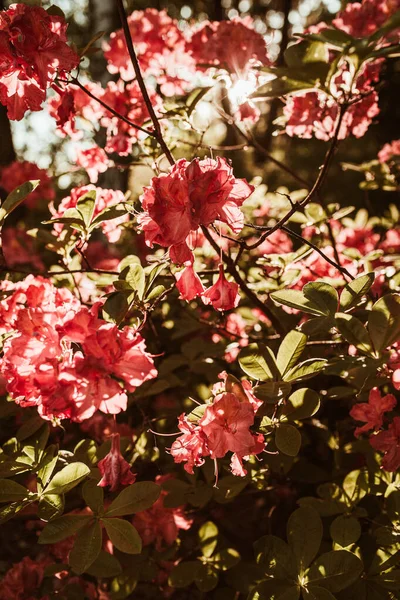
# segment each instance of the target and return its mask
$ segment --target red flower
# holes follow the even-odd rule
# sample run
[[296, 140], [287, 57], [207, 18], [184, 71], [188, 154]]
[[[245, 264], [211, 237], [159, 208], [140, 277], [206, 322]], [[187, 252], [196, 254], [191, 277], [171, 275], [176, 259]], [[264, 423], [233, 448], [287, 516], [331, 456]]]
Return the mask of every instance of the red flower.
[[226, 280], [224, 273], [224, 269], [223, 265], [219, 265], [219, 276], [216, 282], [205, 291], [202, 296], [202, 299], [205, 304], [211, 304], [215, 310], [222, 311], [233, 309], [238, 305], [240, 298], [238, 284]]
[[120, 433], [114, 433], [111, 438], [111, 449], [104, 459], [103, 459], [97, 464], [103, 479], [99, 481], [98, 486], [103, 487], [110, 486], [110, 492], [116, 491], [120, 486], [129, 485], [135, 482], [136, 475], [131, 472], [131, 468], [128, 462], [123, 457], [120, 450]]
[[358, 437], [363, 433], [372, 429], [376, 431], [382, 427], [385, 412], [393, 410], [397, 403], [396, 398], [391, 394], [382, 397], [377, 387], [370, 391], [368, 403], [361, 403], [354, 405], [349, 414], [356, 420], [365, 422], [366, 424], [361, 427], [356, 428], [355, 432], [355, 436]]
[[47, 204], [55, 200], [55, 192], [52, 181], [46, 170], [39, 168], [36, 164], [26, 161], [15, 161], [10, 164], [2, 168], [0, 172], [0, 186], [8, 193], [25, 182], [31, 180], [40, 180], [38, 187], [24, 200], [24, 204], [30, 208], [35, 208], [43, 200]]
[[382, 468], [387, 471], [394, 472], [400, 467], [400, 417], [394, 417], [393, 422], [389, 426], [387, 431], [383, 431], [371, 436], [370, 441], [371, 446], [376, 450], [384, 452], [384, 457], [382, 461]]
[[151, 248], [155, 243], [165, 247], [170, 247], [173, 252], [172, 257], [176, 256], [175, 249], [179, 246], [178, 258], [185, 254], [185, 262], [188, 256], [182, 251], [190, 233], [196, 231], [202, 225], [207, 226], [216, 221], [226, 223], [236, 233], [243, 228], [243, 215], [239, 208], [255, 189], [244, 180], [235, 178], [231, 167], [225, 159], [218, 156], [217, 160], [209, 159], [188, 161], [181, 159], [174, 165], [169, 173], [153, 178], [151, 186], [146, 188], [141, 200], [144, 212], [137, 218], [145, 234], [146, 242]]
[[79, 56], [67, 45], [66, 31], [67, 25], [63, 17], [56, 15], [49, 15], [42, 7], [23, 4], [14, 4], [7, 10], [0, 13], [0, 47], [2, 58], [0, 68], [0, 100], [8, 109], [8, 115], [10, 119], [20, 120], [27, 110], [39, 111], [46, 96], [46, 91], [54, 79], [57, 73], [69, 72], [79, 64]]
[[96, 183], [98, 180], [99, 173], [104, 173], [113, 163], [109, 160], [107, 155], [103, 149], [98, 146], [93, 146], [86, 149], [77, 149], [77, 164], [86, 170], [91, 183]]
[[202, 283], [200, 279], [194, 270], [191, 264], [187, 264], [184, 269], [179, 272], [175, 274], [176, 282], [176, 286], [180, 293], [180, 298], [184, 300], [189, 301], [193, 300], [195, 297], [200, 296], [204, 293], [204, 288]]

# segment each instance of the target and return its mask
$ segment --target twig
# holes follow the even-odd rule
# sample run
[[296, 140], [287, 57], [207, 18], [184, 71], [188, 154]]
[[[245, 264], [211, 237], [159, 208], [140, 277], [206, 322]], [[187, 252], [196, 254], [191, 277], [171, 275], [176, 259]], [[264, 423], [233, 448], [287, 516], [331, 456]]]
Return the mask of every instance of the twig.
[[128, 51], [132, 62], [138, 84], [151, 119], [154, 126], [154, 136], [165, 154], [171, 166], [174, 165], [175, 161], [163, 137], [159, 120], [156, 115], [149, 96], [141, 71], [134, 47], [125, 9], [123, 4], [123, 0], [116, 0], [116, 3], [122, 26]]
[[87, 89], [78, 79], [74, 78], [70, 83], [77, 86], [83, 91], [91, 98], [96, 101], [108, 111], [116, 117], [126, 123], [131, 127], [140, 131], [148, 135], [156, 138], [157, 137], [155, 132], [142, 127], [134, 123], [127, 118], [116, 111]]
[[268, 306], [258, 298], [258, 297], [247, 285], [238, 271], [234, 262], [231, 257], [221, 250], [217, 243], [212, 236], [209, 230], [203, 224], [201, 228], [205, 237], [218, 255], [221, 255], [228, 271], [242, 291], [253, 304], [259, 308], [262, 312], [271, 322], [276, 331], [282, 335], [285, 333], [284, 329], [281, 323]]
[[344, 275], [353, 280], [355, 279], [346, 268], [341, 266], [340, 262], [338, 263], [333, 260], [326, 255], [321, 249], [310, 241], [304, 238], [300, 235], [285, 226], [283, 226], [280, 228], [291, 236], [306, 244], [315, 251], [322, 256], [323, 259], [334, 267], [340, 272]]

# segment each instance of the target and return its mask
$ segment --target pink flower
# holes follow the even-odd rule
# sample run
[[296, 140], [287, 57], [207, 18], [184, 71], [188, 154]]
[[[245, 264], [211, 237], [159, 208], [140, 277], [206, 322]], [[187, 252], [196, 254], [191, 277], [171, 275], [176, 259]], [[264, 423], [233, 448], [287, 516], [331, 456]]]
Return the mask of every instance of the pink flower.
[[[76, 140], [81, 138], [84, 134], [76, 129], [76, 118], [80, 118], [87, 122], [92, 123], [96, 122], [105, 115], [105, 110], [99, 102], [89, 96], [86, 92], [72, 84], [68, 85], [67, 90], [53, 84], [52, 88], [57, 93], [48, 99], [49, 114], [55, 119], [58, 128], [57, 132], [62, 138], [67, 135]], [[104, 94], [104, 89], [99, 85], [88, 80], [84, 85], [87, 90], [96, 98], [101, 98]]]
[[361, 403], [354, 405], [350, 412], [350, 416], [357, 421], [362, 421], [366, 423], [361, 427], [356, 428], [355, 432], [355, 436], [358, 437], [363, 433], [372, 429], [376, 431], [380, 429], [383, 424], [384, 414], [389, 411], [393, 410], [397, 403], [396, 399], [392, 394], [388, 394], [382, 397], [377, 387], [370, 391], [368, 403]]
[[[193, 59], [185, 50], [185, 37], [176, 20], [170, 18], [164, 10], [147, 9], [143, 11], [134, 11], [128, 18], [129, 27], [133, 38], [143, 74], [147, 77], [152, 75], [161, 87], [162, 93], [168, 96], [182, 94], [189, 90], [193, 87], [194, 63]], [[119, 74], [125, 82], [132, 81], [136, 76], [127, 50], [123, 32], [121, 29], [111, 33], [109, 42], [104, 43], [104, 55], [108, 62], [108, 70], [113, 74]]]
[[100, 173], [104, 173], [113, 163], [109, 160], [107, 155], [103, 149], [97, 146], [85, 149], [77, 149], [77, 164], [86, 170], [88, 174], [91, 183], [96, 183]]
[[239, 290], [239, 285], [235, 283], [227, 281], [224, 274], [224, 269], [223, 265], [219, 265], [219, 275], [217, 281], [210, 287], [206, 289], [202, 296], [202, 299], [205, 304], [211, 304], [215, 310], [224, 311], [235, 308], [238, 304], [240, 299]]
[[400, 156], [400, 140], [395, 140], [390, 143], [385, 144], [379, 152], [378, 154], [378, 158], [381, 163], [385, 163], [390, 161], [392, 159]]
[[344, 10], [341, 11], [333, 21], [334, 26], [340, 30], [344, 31], [357, 38], [367, 37], [372, 34], [387, 21], [390, 16], [397, 8], [397, 3], [385, 0], [364, 0], [361, 2], [355, 2], [347, 4]]
[[189, 301], [193, 300], [195, 297], [200, 296], [204, 293], [204, 288], [202, 283], [199, 277], [195, 272], [191, 264], [187, 264], [184, 269], [175, 274], [176, 282], [176, 286], [180, 293], [180, 298], [184, 300]]
[[400, 390], [400, 368], [399, 368], [395, 370], [394, 371], [392, 377], [392, 383], [396, 390]]
[[46, 91], [54, 79], [57, 73], [68, 73], [79, 64], [79, 57], [74, 50], [67, 45], [66, 31], [67, 25], [63, 17], [49, 14], [41, 7], [22, 4], [14, 4], [0, 14], [0, 47], [2, 58], [0, 69], [0, 100], [8, 109], [8, 115], [10, 119], [20, 120], [27, 110], [39, 111], [46, 96]]
[[14, 267], [21, 265], [31, 265], [36, 269], [41, 270], [45, 268], [43, 263], [40, 257], [37, 253], [34, 247], [34, 241], [32, 237], [27, 234], [26, 230], [19, 226], [17, 227], [7, 227], [2, 230], [2, 247], [7, 266]]
[[43, 580], [45, 567], [52, 562], [50, 558], [36, 560], [32, 560], [30, 557], [26, 556], [20, 562], [15, 564], [9, 569], [1, 580], [0, 593], [0, 600], [29, 600], [34, 598], [39, 590]]
[[103, 479], [99, 481], [98, 486], [103, 487], [109, 486], [111, 492], [116, 491], [120, 486], [129, 485], [135, 482], [136, 475], [131, 472], [131, 468], [128, 462], [123, 457], [120, 450], [120, 433], [116, 433], [111, 436], [111, 449], [104, 459], [103, 459], [97, 464]]
[[[123, 191], [99, 188], [92, 185], [88, 185], [72, 189], [70, 195], [63, 199], [56, 209], [51, 205], [50, 208], [53, 218], [59, 218], [63, 216], [66, 210], [76, 207], [80, 198], [89, 191], [93, 190], [96, 191], [96, 198], [95, 207], [93, 215], [93, 220], [105, 209], [116, 205], [125, 201]], [[110, 243], [115, 243], [120, 239], [123, 229], [119, 226], [129, 220], [129, 215], [127, 214], [117, 218], [104, 221], [101, 225], [101, 229]], [[53, 227], [54, 234], [57, 235], [63, 230], [64, 226], [62, 223], [55, 223]]]
[[[157, 551], [161, 551], [164, 545], [170, 546], [174, 543], [178, 536], [180, 529], [185, 530], [189, 530], [192, 524], [192, 520], [185, 515], [182, 507], [168, 508], [164, 506], [164, 499], [169, 493], [163, 490], [160, 496], [153, 506], [149, 509], [136, 513], [133, 519], [133, 523], [140, 535], [145, 546], [154, 543]], [[166, 480], [172, 478], [168, 476], [158, 477], [155, 482], [161, 484]]]
[[223, 393], [216, 396], [212, 405], [207, 406], [205, 413], [199, 423], [203, 432], [207, 437], [207, 443], [211, 458], [222, 458], [229, 451], [242, 456], [250, 455], [255, 445], [254, 437], [249, 430], [254, 421], [254, 411], [250, 403], [244, 402], [240, 402], [235, 394], [231, 393]]
[[370, 445], [376, 450], [384, 452], [384, 456], [382, 462], [382, 468], [387, 471], [394, 472], [400, 467], [400, 417], [394, 417], [393, 421], [389, 426], [387, 431], [382, 431], [370, 437]]
[[170, 452], [174, 459], [175, 463], [180, 463], [185, 462], [184, 468], [190, 475], [194, 473], [193, 466], [201, 466], [204, 462], [204, 457], [209, 456], [210, 453], [207, 446], [207, 439], [201, 427], [190, 422], [184, 413], [178, 419], [178, 428], [183, 434], [175, 440], [171, 447]]
[[40, 180], [38, 187], [24, 200], [24, 204], [31, 209], [36, 207], [43, 201], [47, 204], [55, 200], [55, 190], [51, 179], [46, 170], [39, 168], [36, 164], [26, 161], [15, 161], [0, 170], [0, 186], [8, 193], [27, 181], [32, 180]]
[[228, 225], [236, 233], [243, 228], [243, 215], [239, 208], [255, 189], [244, 180], [234, 178], [231, 166], [225, 159], [218, 157], [217, 160], [209, 159], [188, 161], [181, 159], [174, 165], [169, 173], [153, 178], [150, 187], [146, 188], [141, 200], [144, 211], [137, 219], [145, 235], [147, 245], [152, 247], [154, 243], [174, 249], [180, 245], [179, 257], [180, 255], [190, 233], [196, 231], [202, 225], [207, 226], [218, 220]]

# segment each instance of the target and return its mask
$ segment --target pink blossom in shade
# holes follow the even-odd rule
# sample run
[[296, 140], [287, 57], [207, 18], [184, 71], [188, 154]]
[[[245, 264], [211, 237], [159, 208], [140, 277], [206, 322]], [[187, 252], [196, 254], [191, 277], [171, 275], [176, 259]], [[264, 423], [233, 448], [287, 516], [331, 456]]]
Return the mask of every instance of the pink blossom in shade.
[[10, 119], [21, 120], [27, 110], [40, 110], [42, 102], [46, 99], [46, 90], [54, 80], [57, 74], [66, 74], [79, 65], [79, 57], [74, 50], [67, 45], [66, 31], [67, 24], [62, 16], [48, 14], [42, 7], [23, 4], [12, 4], [8, 9], [1, 12], [0, 17], [0, 49], [1, 53], [0, 78], [0, 101], [8, 108], [8, 115]]
[[40, 257], [35, 250], [33, 238], [26, 233], [26, 230], [19, 226], [17, 227], [9, 227], [2, 230], [2, 247], [7, 266], [16, 267], [19, 265], [30, 265], [38, 270], [44, 270], [45, 267]]
[[44, 559], [34, 560], [27, 556], [17, 563], [16, 563], [9, 569], [1, 580], [0, 591], [0, 600], [33, 600], [36, 598], [44, 577], [44, 572], [47, 565], [52, 562], [49, 557]]
[[368, 403], [361, 403], [354, 405], [350, 412], [350, 416], [355, 420], [365, 422], [365, 424], [361, 427], [356, 428], [355, 432], [355, 436], [358, 437], [363, 433], [372, 430], [377, 431], [382, 427], [385, 413], [393, 410], [397, 403], [396, 399], [392, 394], [388, 394], [382, 397], [377, 387], [370, 391]]
[[394, 158], [399, 159], [400, 155], [400, 140], [395, 140], [391, 142], [384, 145], [378, 154], [378, 158], [381, 163], [385, 163], [390, 161]]
[[93, 146], [86, 149], [77, 149], [77, 164], [86, 170], [91, 183], [97, 183], [99, 174], [104, 172], [114, 164], [110, 161], [104, 150], [98, 146]]
[[371, 436], [369, 441], [374, 450], [380, 451], [384, 453], [384, 456], [382, 460], [382, 469], [383, 469], [389, 472], [394, 472], [398, 470], [400, 466], [400, 417], [394, 417], [393, 422], [389, 425], [388, 430], [379, 432], [376, 434]]
[[109, 491], [112, 492], [116, 491], [119, 487], [134, 483], [136, 479], [136, 475], [131, 472], [131, 467], [127, 461], [122, 456], [120, 448], [120, 433], [114, 433], [111, 438], [111, 449], [104, 459], [103, 459], [97, 464], [103, 479], [99, 481], [98, 486], [103, 487], [109, 486]]
[[349, 248], [354, 248], [358, 250], [360, 254], [365, 255], [377, 248], [379, 244], [380, 236], [378, 233], [374, 233], [372, 229], [366, 226], [367, 227], [345, 227], [340, 229], [335, 236], [335, 240], [337, 249], [340, 253]]
[[[280, 230], [277, 230], [264, 240], [254, 251], [261, 256], [272, 254], [280, 254], [292, 252], [293, 248], [292, 242], [289, 236], [284, 232]], [[255, 239], [248, 242], [250, 243], [256, 239]]]
[[[177, 538], [180, 530], [189, 530], [193, 521], [184, 514], [183, 506], [168, 508], [164, 506], [164, 501], [169, 492], [163, 490], [160, 496], [153, 506], [147, 510], [136, 513], [133, 519], [133, 524], [138, 531], [144, 546], [146, 546], [154, 543], [157, 551], [161, 551], [163, 547], [172, 545]], [[171, 476], [158, 476], [154, 482], [161, 485]]]
[[191, 264], [187, 264], [182, 271], [180, 271], [175, 274], [176, 286], [180, 293], [179, 298], [188, 301], [192, 301], [195, 297], [200, 296], [204, 293], [204, 287], [199, 277], [194, 270]]
[[175, 440], [170, 449], [170, 454], [173, 456], [175, 463], [185, 463], [184, 468], [189, 474], [194, 474], [194, 468], [204, 464], [204, 458], [210, 454], [207, 444], [207, 439], [200, 426], [190, 422], [184, 413], [178, 419], [178, 427], [182, 434]]
[[116, 432], [123, 436], [131, 439], [131, 440], [135, 438], [134, 430], [126, 423], [116, 423], [114, 416], [105, 414], [97, 411], [91, 418], [80, 423], [80, 429], [84, 434], [100, 443], [105, 441], [112, 436], [112, 434]]
[[223, 265], [219, 265], [219, 275], [217, 281], [210, 287], [206, 289], [202, 296], [202, 299], [205, 304], [211, 304], [215, 310], [222, 311], [230, 310], [237, 307], [240, 299], [239, 290], [239, 285], [232, 282], [228, 282], [225, 277]]
[[246, 331], [246, 324], [241, 315], [236, 312], [230, 312], [227, 316], [224, 324], [211, 336], [214, 343], [218, 343], [225, 338], [233, 342], [227, 346], [224, 357], [227, 362], [231, 363], [235, 361], [240, 351], [240, 349], [248, 345], [249, 341], [248, 335]]
[[386, 232], [384, 239], [380, 242], [379, 247], [380, 249], [384, 250], [386, 254], [396, 254], [400, 252], [400, 230], [396, 229], [391, 229]]
[[[124, 81], [120, 80], [117, 82], [109, 81], [103, 95], [102, 99], [108, 106], [127, 119], [136, 125], [143, 127], [150, 119], [146, 104], [141, 93], [137, 80], [125, 86]], [[107, 138], [105, 150], [109, 153], [115, 153], [122, 156], [126, 156], [131, 153], [133, 144], [147, 136], [105, 109], [104, 114], [100, 120], [100, 124], [106, 128], [106, 134]], [[153, 90], [148, 89], [150, 100], [155, 111], [159, 117], [162, 106], [161, 99]]]
[[254, 188], [244, 180], [235, 178], [230, 164], [223, 158], [218, 157], [217, 160], [209, 159], [194, 159], [190, 163], [184, 159], [179, 160], [168, 172], [152, 179], [151, 186], [146, 188], [141, 198], [143, 213], [138, 217], [138, 221], [145, 234], [146, 242], [151, 248], [154, 243], [167, 247], [181, 248], [178, 257], [185, 256], [185, 261], [191, 258], [186, 258], [188, 251], [184, 246], [190, 233], [196, 232], [201, 225], [207, 226], [216, 221], [224, 222], [236, 233], [242, 229], [244, 218], [239, 206], [250, 196]]
[[40, 180], [40, 183], [34, 191], [25, 198], [24, 204], [31, 209], [35, 208], [42, 202], [48, 203], [54, 201], [55, 197], [55, 190], [53, 186], [52, 180], [45, 169], [39, 168], [36, 164], [26, 161], [15, 161], [10, 164], [0, 169], [0, 185], [8, 194], [17, 187], [30, 180]]
[[392, 375], [392, 383], [396, 390], [400, 390], [400, 368], [396, 368], [398, 369], [395, 369]]
[[[81, 197], [89, 191], [96, 190], [96, 198], [95, 207], [93, 215], [93, 219], [105, 209], [116, 205], [125, 201], [124, 194], [119, 190], [104, 189], [90, 185], [77, 188], [72, 189], [70, 195], [63, 199], [56, 209], [50, 204], [50, 208], [53, 218], [59, 218], [63, 216], [66, 210], [72, 208], [76, 208], [78, 202]], [[104, 234], [110, 243], [115, 243], [120, 239], [123, 229], [119, 226], [129, 220], [129, 215], [127, 214], [117, 218], [105, 221], [101, 224], [101, 228]], [[64, 226], [62, 223], [54, 223], [53, 228], [54, 235], [58, 235], [63, 230]]]

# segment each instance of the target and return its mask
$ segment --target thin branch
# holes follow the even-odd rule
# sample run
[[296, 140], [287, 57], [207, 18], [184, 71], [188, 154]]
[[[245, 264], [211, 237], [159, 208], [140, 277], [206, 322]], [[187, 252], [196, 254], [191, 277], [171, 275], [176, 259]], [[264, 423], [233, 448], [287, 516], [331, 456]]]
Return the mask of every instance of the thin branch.
[[347, 109], [347, 105], [344, 104], [340, 106], [339, 114], [334, 135], [332, 139], [331, 144], [326, 154], [324, 162], [316, 180], [311, 189], [303, 200], [293, 203], [291, 210], [272, 227], [267, 229], [264, 234], [260, 237], [258, 241], [251, 245], [248, 245], [248, 249], [252, 249], [257, 247], [263, 243], [266, 238], [279, 229], [288, 221], [299, 208], [304, 208], [318, 192], [324, 181], [330, 167], [331, 162], [335, 154], [338, 142], [338, 138], [344, 115]]
[[123, 3], [123, 0], [116, 0], [116, 3], [124, 34], [127, 47], [132, 63], [135, 72], [136, 78], [149, 114], [154, 126], [154, 136], [165, 154], [171, 166], [174, 165], [175, 161], [163, 137], [160, 123], [153, 108], [142, 74], [134, 47], [127, 17]]
[[29, 275], [49, 277], [60, 275], [70, 275], [76, 273], [87, 274], [91, 273], [103, 275], [105, 274], [119, 276], [120, 274], [119, 272], [100, 269], [73, 269], [69, 270], [49, 271], [38, 271], [26, 270], [10, 267], [6, 265], [0, 265], [0, 272], [12, 273], [16, 274]]
[[121, 120], [127, 124], [131, 127], [153, 137], [157, 137], [155, 132], [142, 127], [134, 123], [127, 118], [116, 111], [87, 89], [78, 79], [74, 78], [70, 83], [77, 86], [83, 91], [91, 98], [96, 101], [108, 111], [116, 117]]
[[254, 305], [258, 307], [261, 311], [271, 322], [276, 331], [282, 335], [285, 333], [284, 329], [281, 323], [268, 306], [258, 298], [258, 296], [250, 289], [242, 278], [236, 267], [235, 263], [229, 255], [222, 251], [208, 229], [202, 225], [201, 228], [205, 237], [218, 255], [221, 255], [228, 271], [245, 295]]
[[280, 228], [291, 236], [306, 244], [307, 245], [319, 254], [320, 254], [323, 259], [334, 267], [340, 272], [344, 275], [353, 280], [355, 279], [346, 268], [341, 266], [340, 262], [336, 262], [329, 257], [317, 246], [310, 241], [304, 238], [300, 235], [285, 226], [283, 226]]

